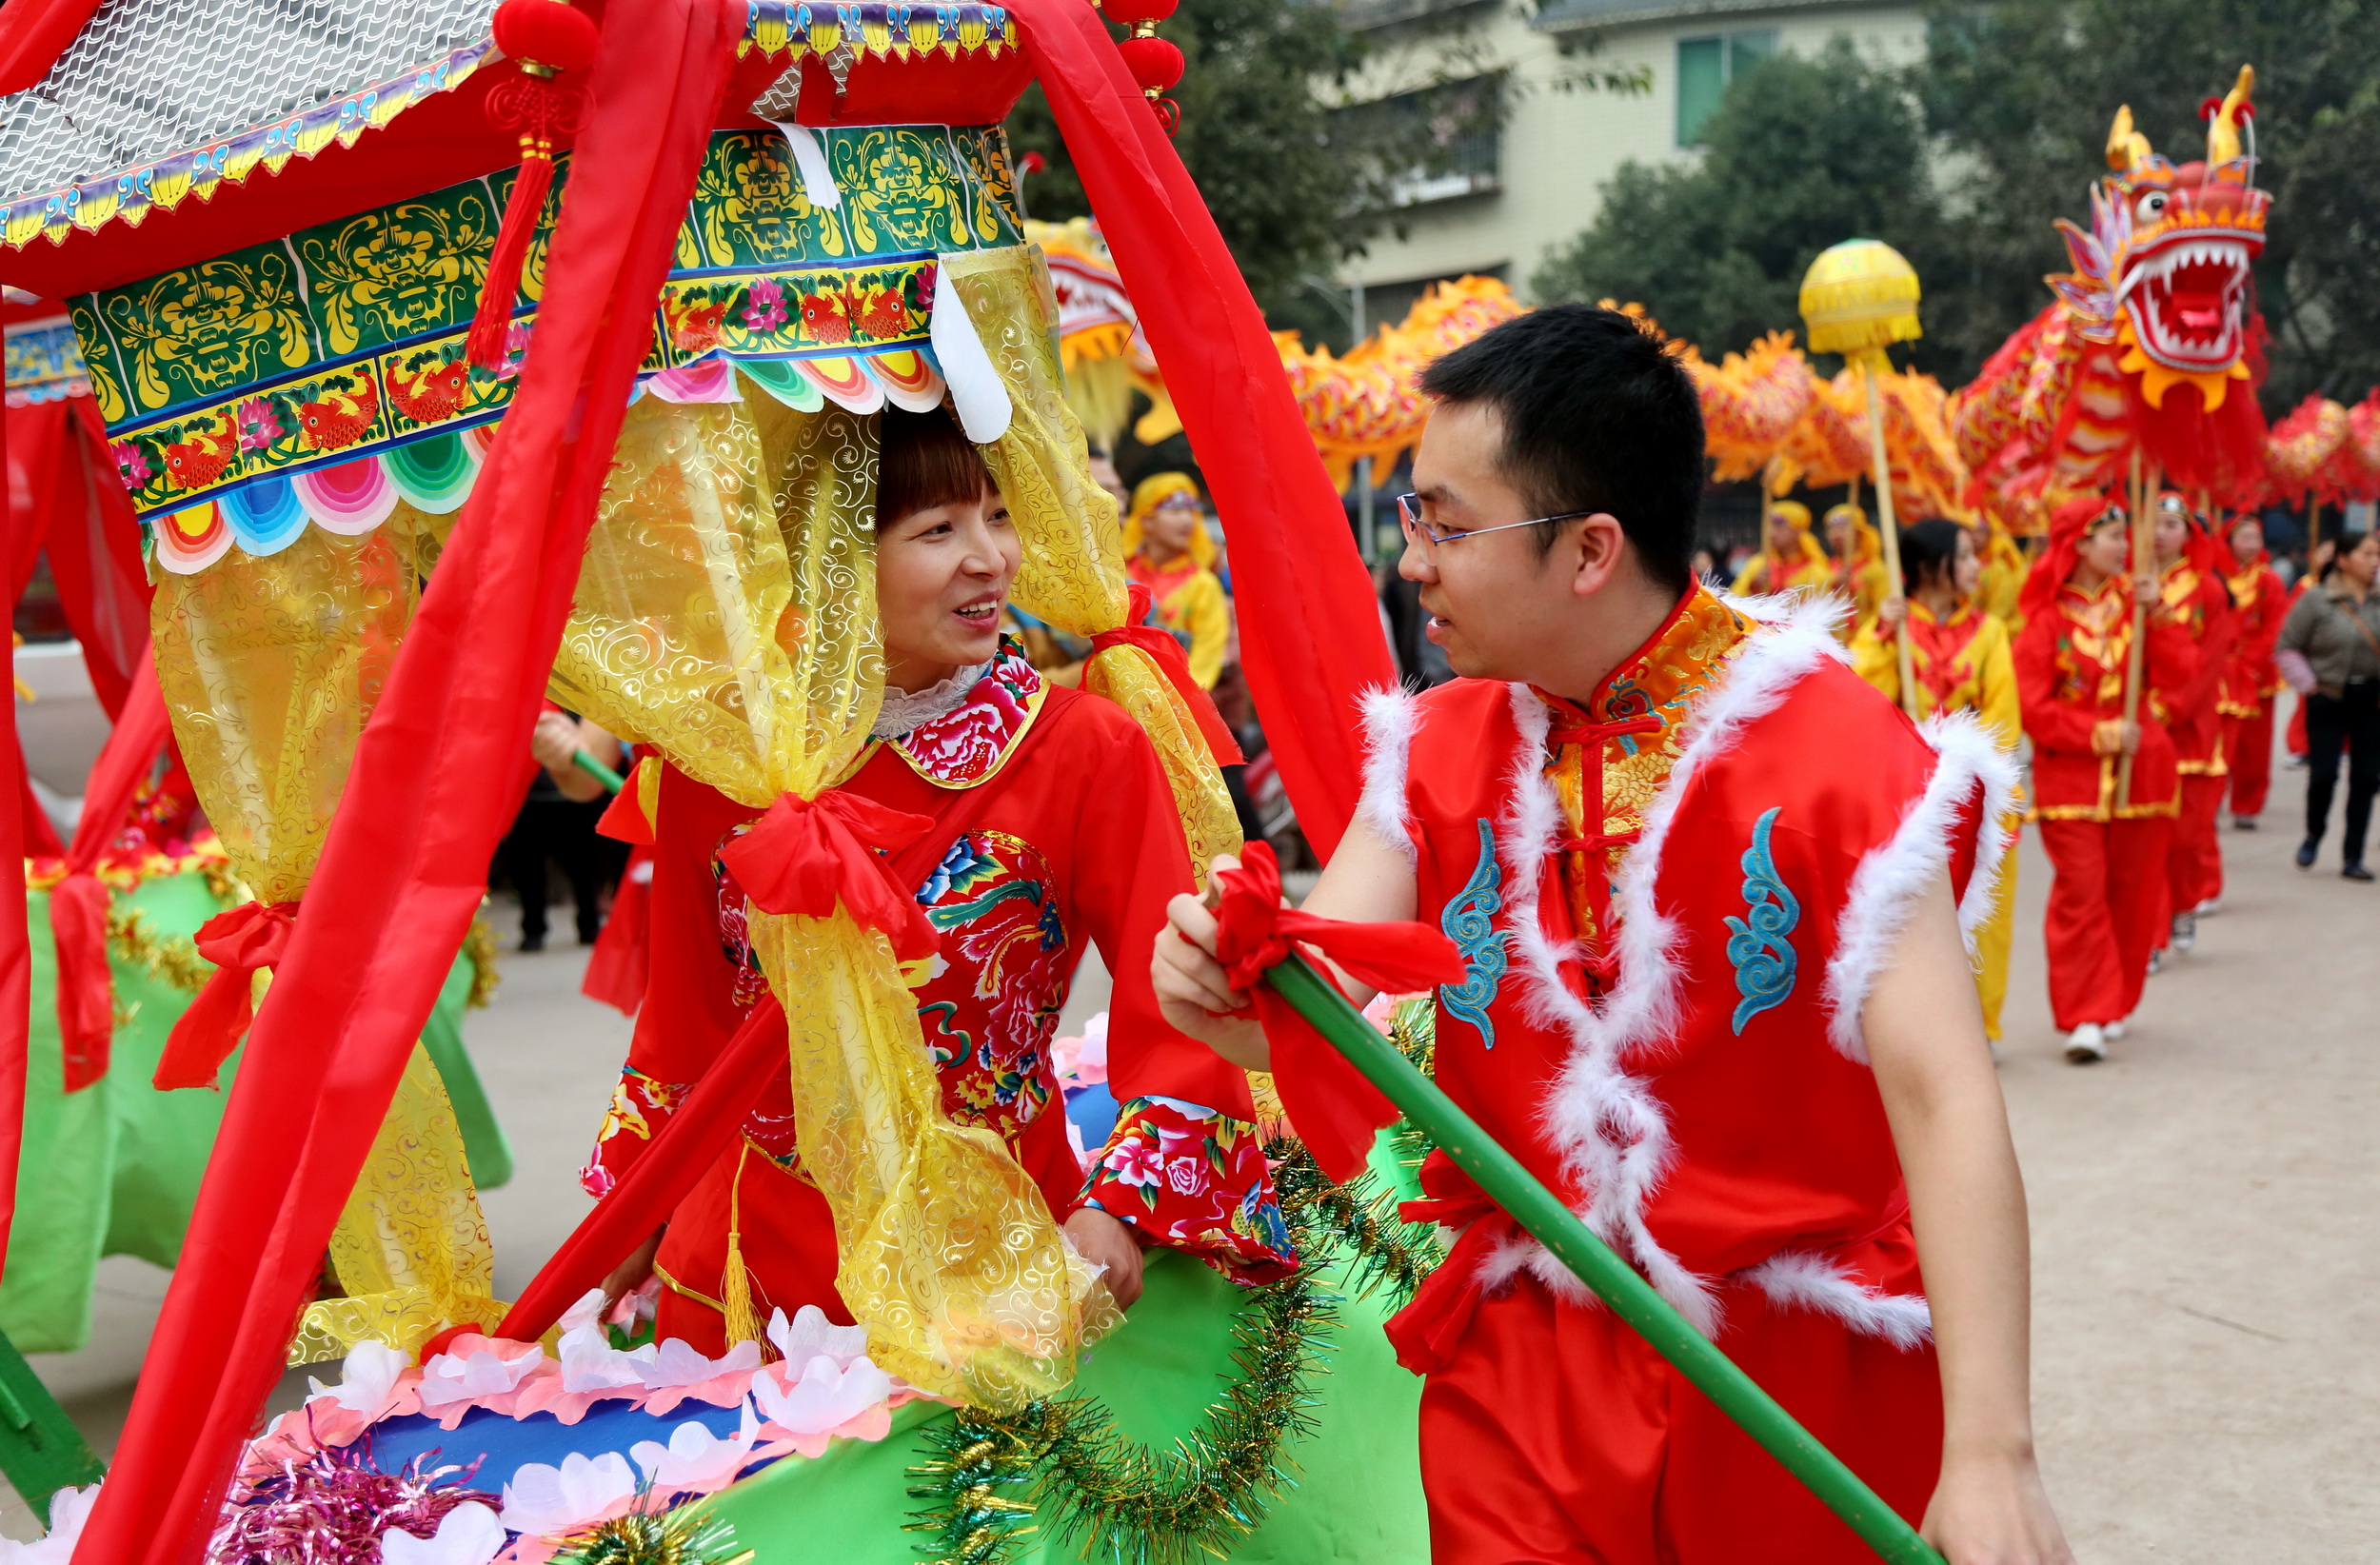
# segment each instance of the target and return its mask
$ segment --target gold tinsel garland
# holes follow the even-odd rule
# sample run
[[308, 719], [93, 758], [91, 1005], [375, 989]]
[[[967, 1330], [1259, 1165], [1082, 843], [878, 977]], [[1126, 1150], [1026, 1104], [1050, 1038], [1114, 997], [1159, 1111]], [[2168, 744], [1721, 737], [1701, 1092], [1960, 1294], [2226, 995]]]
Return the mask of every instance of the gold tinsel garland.
[[738, 1547], [733, 1525], [711, 1514], [706, 1504], [696, 1504], [661, 1513], [635, 1512], [566, 1534], [551, 1565], [748, 1565], [756, 1551]]
[[199, 955], [188, 938], [162, 934], [151, 928], [141, 910], [111, 904], [108, 916], [108, 941], [111, 955], [188, 994], [195, 995], [214, 971], [214, 965]]
[[463, 951], [472, 963], [473, 972], [466, 1008], [485, 1008], [490, 1003], [500, 982], [497, 961], [497, 943], [493, 931], [483, 918], [475, 915], [463, 943]]

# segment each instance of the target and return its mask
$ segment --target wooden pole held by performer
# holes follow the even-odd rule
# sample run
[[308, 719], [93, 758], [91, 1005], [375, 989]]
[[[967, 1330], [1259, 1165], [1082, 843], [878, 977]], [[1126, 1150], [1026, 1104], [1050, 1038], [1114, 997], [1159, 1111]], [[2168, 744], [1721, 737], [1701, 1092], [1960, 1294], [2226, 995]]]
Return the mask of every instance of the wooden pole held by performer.
[[[2153, 580], [2153, 524], [2151, 520], [2139, 449], [2135, 447], [2132, 457], [2129, 496], [2131, 531], [2131, 576], [2133, 585], [2132, 634], [2127, 654], [2124, 706], [2124, 731], [2127, 736], [2136, 732], [2143, 683], [2145, 640], [2148, 621], [2146, 604], [2141, 602], [2140, 587]], [[2118, 764], [2118, 778], [2112, 809], [2119, 813], [2129, 803], [2135, 750], [2129, 746], [2122, 751]]]
[[[1893, 504], [1880, 386], [1881, 372], [1890, 365], [1881, 349], [1875, 349], [1864, 366], [1871, 429], [1871, 451], [1883, 564], [1888, 577], [1887, 595], [1907, 599]], [[1915, 685], [1909, 622], [1905, 611], [1894, 628], [1897, 683], [1902, 709], [1914, 719], [1920, 716]]]

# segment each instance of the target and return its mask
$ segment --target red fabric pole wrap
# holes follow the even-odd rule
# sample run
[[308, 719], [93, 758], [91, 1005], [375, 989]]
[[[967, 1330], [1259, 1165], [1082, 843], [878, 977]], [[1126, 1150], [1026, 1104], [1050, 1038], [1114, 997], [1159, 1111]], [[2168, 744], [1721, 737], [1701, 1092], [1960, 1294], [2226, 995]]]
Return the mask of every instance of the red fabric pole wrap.
[[570, 1305], [660, 1229], [730, 1143], [773, 1073], [786, 1070], [787, 1028], [776, 996], [766, 994], [640, 1157], [528, 1284], [495, 1335], [511, 1340], [536, 1340]]
[[1244, 670], [1305, 837], [1325, 857], [1334, 849], [1361, 794], [1361, 758], [1355, 703], [1361, 690], [1397, 682], [1370, 580], [1279, 364], [1279, 352], [1200, 196], [1094, 9], [1072, 0], [1012, 0], [1022, 41], [1192, 444], [1199, 451], [1230, 454], [1205, 470], [1218, 510], [1229, 527]]
[[198, 953], [217, 968], [172, 1028], [150, 1084], [160, 1090], [215, 1086], [217, 1071], [253, 1024], [252, 980], [257, 969], [276, 966], [286, 954], [295, 926], [296, 902], [273, 904], [250, 902], [217, 915], [200, 927], [193, 940]]
[[98, 0], [12, 0], [0, 22], [0, 97], [24, 92], [43, 81], [98, 8]]
[[1242, 865], [1218, 872], [1217, 953], [1235, 990], [1248, 991], [1271, 1048], [1276, 1082], [1292, 1125], [1332, 1179], [1344, 1180], [1363, 1167], [1377, 1132], [1398, 1117], [1391, 1104], [1278, 993], [1260, 981], [1265, 973], [1304, 944], [1356, 980], [1388, 993], [1403, 993], [1461, 981], [1465, 967], [1459, 951], [1443, 933], [1418, 921], [1359, 923], [1322, 918], [1282, 907], [1279, 863], [1268, 843], [1249, 842]]
[[902, 961], [922, 959], [935, 951], [938, 938], [909, 891], [890, 881], [883, 856], [911, 845], [933, 822], [928, 817], [899, 811], [873, 801], [831, 789], [807, 802], [789, 794], [780, 798], [748, 830], [720, 850], [719, 857], [757, 906], [768, 912], [823, 918], [831, 915], [839, 900], [860, 925], [885, 933]]
[[[16, 1201], [30, 1031], [30, 942], [23, 897], [0, 898], [0, 1263], [4, 1263]], [[15, 726], [15, 701], [0, 701], [0, 801], [25, 795], [24, 764]], [[10, 809], [0, 803], [0, 863], [23, 863], [27, 821], [24, 808]], [[0, 560], [11, 559], [19, 546], [16, 535], [22, 525], [15, 505], [0, 510]], [[0, 411], [0, 473], [7, 472], [8, 427], [16, 422], [21, 409]], [[6, 670], [11, 687], [13, 648], [8, 639], [0, 639], [0, 670]]]
[[170, 725], [145, 643], [115, 726], [89, 774], [74, 841], [67, 853], [68, 878], [51, 888], [49, 906], [57, 963], [56, 1005], [67, 1093], [76, 1092], [102, 1080], [109, 1066], [115, 996], [106, 945], [110, 893], [92, 872], [120, 831], [141, 782], [149, 775], [169, 738]]
[[533, 763], [526, 743], [565, 622], [658, 297], [744, 26], [734, 0], [608, 0], [590, 82], [596, 108], [574, 150], [574, 187], [550, 249], [535, 349], [367, 725], [298, 924], [248, 1041], [108, 1480], [75, 1552], [78, 1565], [196, 1565], [213, 1526], [241, 1449], [273, 1386], [327, 1244], [485, 889], [487, 860], [509, 822]]
[[1114, 629], [1095, 633], [1091, 640], [1092, 659], [1113, 646], [1128, 644], [1140, 647], [1151, 657], [1191, 712], [1219, 766], [1236, 764], [1244, 759], [1232, 732], [1207, 692], [1197, 684], [1180, 642], [1161, 625], [1148, 624], [1155, 601], [1148, 586], [1136, 582], [1130, 584], [1127, 624]]

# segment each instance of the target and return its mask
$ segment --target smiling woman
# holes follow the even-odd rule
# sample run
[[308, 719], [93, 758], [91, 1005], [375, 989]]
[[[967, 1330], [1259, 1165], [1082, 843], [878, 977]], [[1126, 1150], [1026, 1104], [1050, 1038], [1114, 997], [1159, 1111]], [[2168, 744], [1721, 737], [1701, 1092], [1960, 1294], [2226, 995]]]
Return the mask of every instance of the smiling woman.
[[915, 414], [887, 406], [882, 416], [877, 526], [877, 594], [889, 691], [919, 692], [991, 658], [998, 647], [1001, 611], [1020, 565], [1023, 547], [1014, 518], [985, 466], [951, 416], [942, 409]]

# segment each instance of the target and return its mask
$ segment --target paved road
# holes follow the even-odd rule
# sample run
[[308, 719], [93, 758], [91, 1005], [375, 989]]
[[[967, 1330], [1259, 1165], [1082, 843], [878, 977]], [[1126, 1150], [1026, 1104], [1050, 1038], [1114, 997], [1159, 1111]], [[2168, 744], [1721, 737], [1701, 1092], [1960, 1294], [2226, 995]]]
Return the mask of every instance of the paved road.
[[[2030, 836], [2021, 856], [2017, 949], [2002, 1072], [2034, 1206], [2036, 1394], [2044, 1462], [2054, 1497], [2085, 1562], [2283, 1565], [2380, 1557], [2380, 1035], [2371, 1021], [2380, 889], [2341, 882], [2333, 854], [2311, 876], [2289, 864], [2303, 773], [2283, 772], [2262, 833], [2226, 833], [2227, 908], [2202, 923], [2200, 947], [2152, 981], [2132, 1035], [2104, 1066], [2068, 1067], [2047, 1016], [2040, 927], [2049, 870]], [[507, 957], [496, 1004], [469, 1020], [466, 1034], [517, 1151], [515, 1181], [486, 1196], [503, 1297], [515, 1292], [587, 1207], [573, 1179], [628, 1036], [625, 1020], [576, 995], [581, 953]], [[152, 1267], [118, 1258], [105, 1268], [100, 1342], [83, 1354], [44, 1358], [41, 1369], [103, 1447], [111, 1442], [164, 1279]], [[0, 1531], [27, 1536], [22, 1512], [0, 1517]]]

